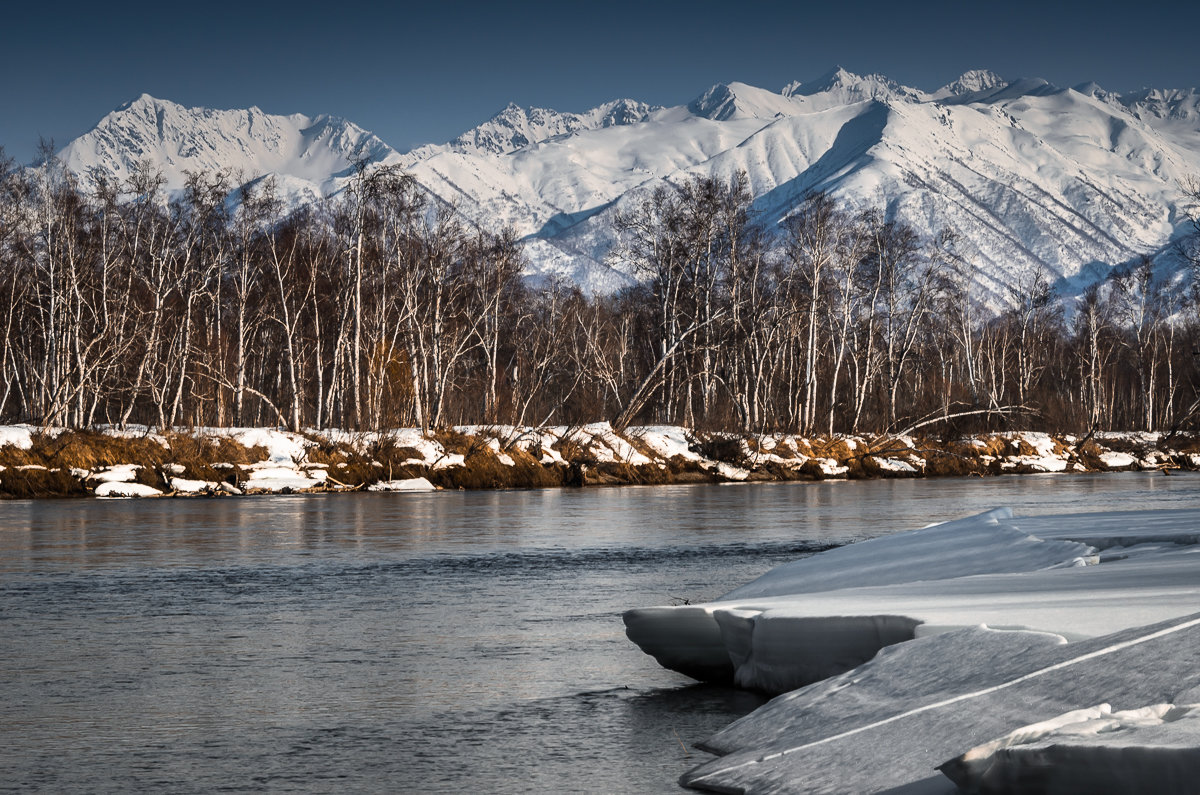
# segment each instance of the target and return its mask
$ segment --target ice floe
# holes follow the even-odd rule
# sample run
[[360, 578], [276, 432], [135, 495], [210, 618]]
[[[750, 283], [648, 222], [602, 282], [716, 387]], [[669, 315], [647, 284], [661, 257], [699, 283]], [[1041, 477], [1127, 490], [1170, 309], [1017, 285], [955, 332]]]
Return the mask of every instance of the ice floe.
[[[1013, 518], [1006, 509], [838, 548], [783, 566], [709, 604], [634, 610], [626, 614], [628, 635], [670, 667], [710, 678], [729, 675], [739, 684], [783, 695], [701, 743], [703, 748], [724, 755], [683, 776], [685, 786], [721, 792], [955, 792], [955, 781], [974, 792], [1013, 792], [1015, 781], [1045, 792], [1127, 791], [1132, 782], [1154, 782], [1147, 791], [1187, 792], [1199, 771], [1200, 723], [1191, 705], [1200, 703], [1200, 562], [1200, 524], [1193, 509]], [[1142, 776], [1161, 757], [1162, 770]]]
[[[921, 615], [907, 616], [896, 612], [896, 604], [867, 597], [855, 602], [853, 589], [912, 583], [915, 594], [927, 583], [978, 575], [1019, 572], [1086, 563], [1096, 551], [1091, 546], [1073, 541], [1044, 541], [1017, 528], [1008, 509], [999, 509], [982, 515], [864, 541], [785, 564], [707, 604], [636, 608], [624, 613], [627, 635], [664, 666], [703, 680], [733, 680], [745, 686], [779, 691], [858, 665], [885, 645], [912, 638], [917, 625], [933, 618], [939, 625], [955, 623], [948, 611], [932, 611], [926, 604]], [[890, 597], [897, 600], [909, 592], [903, 591]], [[917, 597], [910, 595], [910, 610]]]

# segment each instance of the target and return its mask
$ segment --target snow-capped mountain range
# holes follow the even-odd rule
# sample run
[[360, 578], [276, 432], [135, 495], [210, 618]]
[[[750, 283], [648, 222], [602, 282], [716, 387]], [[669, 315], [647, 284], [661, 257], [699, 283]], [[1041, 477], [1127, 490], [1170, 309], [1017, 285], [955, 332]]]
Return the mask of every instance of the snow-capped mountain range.
[[526, 237], [530, 276], [561, 275], [592, 291], [609, 291], [632, 281], [619, 262], [608, 261], [614, 210], [631, 205], [663, 182], [677, 184], [695, 175], [729, 178], [741, 170], [747, 173], [757, 209], [769, 224], [786, 217], [812, 188], [830, 191], [852, 207], [880, 206], [929, 235], [949, 226], [960, 234], [960, 252], [978, 265], [981, 301], [996, 303], [1033, 268], [1046, 267], [1068, 295], [1142, 253], [1162, 254], [1187, 226], [1182, 181], [1200, 172], [1200, 94], [1193, 90], [1113, 94], [1091, 83], [1064, 90], [1039, 79], [1006, 80], [989, 71], [973, 71], [930, 94], [878, 76], [859, 76], [837, 69], [809, 83], [793, 83], [777, 92], [735, 82], [715, 85], [685, 105], [663, 108], [625, 99], [578, 114], [510, 105], [488, 121], [445, 144], [398, 152], [374, 135], [339, 117], [189, 108], [145, 95], [114, 111], [60, 152], [67, 165], [81, 173], [97, 167], [123, 178], [145, 159], [163, 172], [169, 189], [179, 189], [188, 170], [228, 170], [247, 181], [273, 173], [285, 197], [294, 203], [335, 194], [345, 186], [356, 150], [377, 162], [401, 164], [428, 193], [455, 207], [469, 222], [489, 227], [511, 225]]

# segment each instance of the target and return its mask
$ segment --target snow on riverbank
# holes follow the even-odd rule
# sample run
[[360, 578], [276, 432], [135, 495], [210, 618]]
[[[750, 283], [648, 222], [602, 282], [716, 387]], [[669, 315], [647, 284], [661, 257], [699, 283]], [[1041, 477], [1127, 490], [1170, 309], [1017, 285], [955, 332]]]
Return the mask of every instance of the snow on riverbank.
[[[328, 430], [297, 433], [269, 428], [195, 428], [163, 432], [135, 426], [78, 432], [22, 425], [0, 426], [0, 496], [33, 496], [92, 493], [99, 481], [138, 482], [167, 494], [198, 494], [356, 490], [420, 477], [441, 488], [488, 488], [649, 483], [787, 480], [1004, 474], [1145, 469], [1200, 469], [1200, 439], [1152, 434], [1106, 434], [1099, 440], [1025, 432], [986, 435], [948, 441], [905, 437], [840, 436], [810, 439], [788, 434], [699, 433], [676, 426], [640, 426], [618, 431], [604, 423], [536, 428], [500, 425], [464, 426], [425, 433], [415, 429], [362, 432]], [[405, 492], [409, 486], [376, 489]]]
[[[1199, 703], [1200, 674], [1193, 663], [1200, 651], [1200, 522], [1194, 507], [1159, 511], [1018, 518], [1003, 510], [842, 547], [785, 565], [709, 604], [636, 609], [625, 613], [629, 637], [669, 667], [706, 678], [731, 677], [740, 685], [783, 694], [703, 743], [705, 749], [725, 755], [684, 776], [686, 786], [722, 792], [884, 791], [902, 787], [904, 792], [954, 792], [956, 786], [936, 769], [945, 762], [948, 775], [975, 788], [981, 781], [1042, 783], [1037, 730], [1028, 729], [1029, 749], [998, 753], [999, 748], [1018, 744], [1006, 734], [1075, 710], [1107, 704], [1116, 711]], [[1191, 723], [1132, 731], [1123, 711], [1116, 725], [1130, 740], [1071, 741], [1077, 749], [1050, 755], [1069, 764], [1093, 765], [1088, 782], [1111, 767], [1111, 781], [1123, 781], [1162, 752], [1190, 772], [1184, 783], [1200, 775], [1200, 755], [1170, 752], [1194, 739]], [[998, 754], [1000, 768], [978, 761]]]

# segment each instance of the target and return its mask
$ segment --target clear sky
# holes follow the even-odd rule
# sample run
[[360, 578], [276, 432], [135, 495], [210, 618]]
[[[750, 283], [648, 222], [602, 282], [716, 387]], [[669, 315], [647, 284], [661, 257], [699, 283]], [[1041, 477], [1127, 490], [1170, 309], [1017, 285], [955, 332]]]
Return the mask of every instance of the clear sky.
[[0, 48], [0, 144], [21, 162], [30, 160], [40, 136], [61, 145], [91, 128], [106, 112], [144, 92], [180, 103], [221, 108], [257, 106], [271, 113], [338, 114], [376, 133], [398, 149], [447, 140], [493, 115], [509, 102], [577, 111], [623, 96], [663, 105], [684, 104], [715, 82], [736, 80], [776, 90], [793, 80], [812, 80], [837, 64], [859, 74], [878, 72], [907, 85], [933, 90], [970, 68], [989, 68], [1006, 77], [1041, 77], [1064, 87], [1092, 80], [1113, 91], [1200, 86], [1200, 2], [973, 2], [742, 2], [602, 0], [598, 2], [440, 2], [371, 4], [350, 0], [218, 3], [128, 2], [12, 3], [3, 15], [4, 43]]

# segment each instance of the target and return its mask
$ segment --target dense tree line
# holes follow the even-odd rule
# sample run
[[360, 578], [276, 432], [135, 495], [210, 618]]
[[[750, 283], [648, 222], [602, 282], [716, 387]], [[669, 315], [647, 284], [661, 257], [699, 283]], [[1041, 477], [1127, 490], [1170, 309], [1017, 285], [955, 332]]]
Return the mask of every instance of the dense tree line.
[[[0, 156], [0, 420], [78, 427], [96, 424], [243, 425], [363, 429], [464, 424], [676, 423], [704, 429], [786, 430], [807, 433], [899, 430], [937, 421], [948, 430], [1019, 425], [1059, 430], [1193, 428], [1197, 418], [1197, 303], [1194, 292], [1159, 281], [1147, 257], [1087, 291], [1067, 320], [1046, 274], [1032, 274], [1011, 289], [1005, 311], [985, 312], [971, 264], [958, 255], [952, 233], [926, 239], [878, 209], [854, 213], [823, 194], [813, 194], [777, 229], [765, 230], [754, 216], [745, 177], [663, 187], [617, 217], [614, 259], [633, 269], [642, 283], [613, 295], [589, 296], [566, 284], [525, 282], [521, 244], [511, 231], [495, 233], [465, 226], [458, 214], [433, 202], [402, 172], [360, 164], [342, 196], [286, 213], [270, 179], [235, 188], [228, 174], [192, 174], [183, 192], [168, 198], [161, 176], [146, 166], [120, 184], [100, 173], [75, 176], [47, 153], [43, 167], [22, 170]], [[1200, 268], [1195, 240], [1181, 244], [1179, 254]]]

